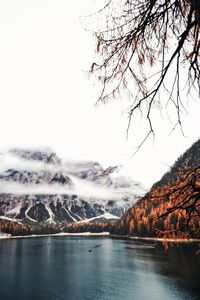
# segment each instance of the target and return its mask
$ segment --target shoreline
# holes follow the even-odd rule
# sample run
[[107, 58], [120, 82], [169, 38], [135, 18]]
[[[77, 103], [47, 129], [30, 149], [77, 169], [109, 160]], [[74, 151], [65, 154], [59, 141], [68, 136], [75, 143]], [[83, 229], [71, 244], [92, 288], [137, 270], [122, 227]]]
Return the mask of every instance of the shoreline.
[[26, 235], [20, 236], [4, 235], [0, 236], [0, 240], [3, 239], [11, 239], [28, 238], [47, 237], [56, 236], [60, 237], [65, 236], [81, 236], [85, 237], [100, 236], [110, 236], [110, 233], [108, 232], [94, 233], [88, 232], [85, 232], [81, 233], [59, 233], [51, 234], [33, 235]]
[[127, 239], [129, 240], [146, 241], [163, 242], [180, 243], [195, 243], [199, 242], [200, 244], [200, 239], [196, 239], [190, 238], [191, 239], [186, 239], [176, 238], [178, 239], [170, 238], [165, 238], [149, 237], [135, 237], [131, 236], [115, 235], [110, 235], [110, 237], [117, 238]]
[[2, 235], [0, 235], [0, 240], [7, 239], [14, 239], [29, 238], [48, 237], [52, 237], [50, 236], [57, 237], [77, 236], [80, 237], [98, 237], [98, 236], [123, 239], [133, 240], [140, 241], [148, 241], [161, 242], [180, 243], [200, 243], [200, 239], [192, 239], [194, 238], [188, 239], [183, 239], [179, 238], [175, 239], [171, 238], [166, 238], [146, 237], [137, 237], [118, 235], [113, 235], [108, 232], [93, 233], [89, 232], [75, 233], [66, 233], [62, 232], [64, 233], [47, 234], [39, 235], [29, 235], [17, 236], [13, 236], [8, 234]]

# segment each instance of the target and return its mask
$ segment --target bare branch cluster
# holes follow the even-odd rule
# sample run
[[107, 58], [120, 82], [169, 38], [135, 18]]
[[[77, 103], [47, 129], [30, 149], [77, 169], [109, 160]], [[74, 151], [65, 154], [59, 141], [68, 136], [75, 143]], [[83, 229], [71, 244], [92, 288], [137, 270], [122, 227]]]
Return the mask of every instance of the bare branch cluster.
[[106, 26], [104, 30], [98, 31], [95, 34], [97, 41], [97, 52], [99, 61], [92, 64], [91, 72], [96, 74], [102, 84], [102, 88], [99, 101], [106, 102], [112, 97], [119, 96], [124, 89], [133, 100], [129, 113], [130, 120], [133, 115], [137, 110], [144, 111], [149, 125], [149, 131], [146, 137], [154, 133], [152, 122], [152, 109], [160, 103], [166, 107], [169, 103], [173, 104], [176, 110], [177, 116], [174, 127], [181, 124], [181, 120], [180, 116], [181, 110], [184, 106], [181, 100], [181, 89], [180, 77], [184, 77], [188, 85], [188, 92], [193, 88], [200, 94], [200, 68], [199, 64], [200, 56], [200, 40], [199, 36], [200, 26], [200, 0], [121, 0], [116, 1], [109, 0], [99, 14], [103, 14]]

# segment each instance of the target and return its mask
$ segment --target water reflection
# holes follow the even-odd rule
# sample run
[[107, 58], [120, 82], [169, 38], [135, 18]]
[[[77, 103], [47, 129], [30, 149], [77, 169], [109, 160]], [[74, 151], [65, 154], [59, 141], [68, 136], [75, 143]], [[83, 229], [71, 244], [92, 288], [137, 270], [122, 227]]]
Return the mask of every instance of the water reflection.
[[49, 237], [45, 238], [38, 238], [0, 241], [0, 299], [41, 300], [61, 299], [74, 300], [92, 300], [96, 299], [107, 300], [144, 300], [149, 299], [157, 300], [200, 299], [199, 277], [200, 265], [200, 257], [195, 255], [195, 250], [188, 247], [172, 248], [166, 254], [163, 248], [153, 244], [140, 243], [136, 243], [132, 241], [106, 238]]
[[157, 287], [161, 286], [163, 290], [167, 287], [167, 288], [171, 287], [171, 293], [172, 299], [177, 299], [177, 290], [181, 299], [200, 299], [200, 281], [199, 277], [200, 267], [200, 256], [196, 254], [199, 245], [193, 245], [192, 247], [188, 245], [180, 246], [175, 245], [165, 252], [163, 248], [160, 244], [155, 245], [151, 245], [147, 243], [133, 243], [127, 242], [128, 246], [124, 248], [134, 251], [133, 255], [138, 268], [142, 271], [146, 273], [151, 274], [151, 284], [153, 279], [159, 281], [156, 283]]

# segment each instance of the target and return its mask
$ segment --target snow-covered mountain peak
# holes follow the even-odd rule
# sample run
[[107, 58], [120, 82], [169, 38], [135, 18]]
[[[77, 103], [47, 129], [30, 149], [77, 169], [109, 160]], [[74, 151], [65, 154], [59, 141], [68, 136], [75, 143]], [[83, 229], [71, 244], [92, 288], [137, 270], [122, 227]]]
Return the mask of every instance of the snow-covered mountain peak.
[[10, 149], [9, 152], [11, 154], [19, 157], [26, 160], [40, 161], [44, 163], [50, 164], [57, 165], [61, 164], [61, 160], [57, 157], [56, 153], [52, 152], [50, 148], [40, 149], [27, 149], [13, 148], [15, 149]]
[[9, 153], [1, 154], [0, 161], [1, 165], [6, 157], [8, 169], [4, 162], [4, 166], [0, 166], [0, 215], [17, 219], [26, 220], [33, 222], [73, 222], [97, 217], [107, 213], [111, 214], [118, 217], [136, 201], [140, 195], [146, 191], [137, 183], [119, 174], [120, 167], [116, 166], [111, 166], [104, 168], [97, 162], [91, 161], [81, 162], [62, 160], [51, 150], [37, 149], [38, 150], [11, 149]]

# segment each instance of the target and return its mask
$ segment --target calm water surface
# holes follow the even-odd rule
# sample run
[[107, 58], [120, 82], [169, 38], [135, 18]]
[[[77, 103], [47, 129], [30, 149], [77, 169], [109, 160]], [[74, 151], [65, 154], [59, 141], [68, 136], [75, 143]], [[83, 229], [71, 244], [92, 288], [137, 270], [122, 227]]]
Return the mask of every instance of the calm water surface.
[[65, 237], [44, 237], [42, 238], [29, 238], [6, 240], [0, 240], [0, 300], [49, 300], [54, 299], [65, 300], [91, 300], [95, 299], [112, 300], [171, 300], [200, 299], [200, 257], [196, 255], [189, 249], [172, 247], [166, 254], [161, 247], [149, 247], [149, 244], [137, 243], [132, 241], [107, 238]]

